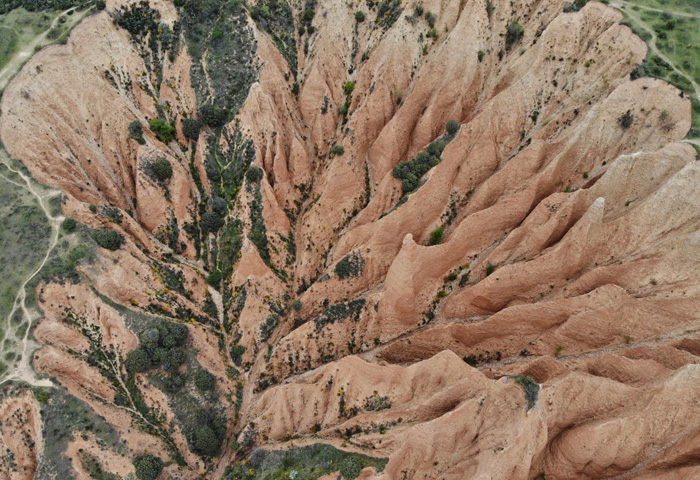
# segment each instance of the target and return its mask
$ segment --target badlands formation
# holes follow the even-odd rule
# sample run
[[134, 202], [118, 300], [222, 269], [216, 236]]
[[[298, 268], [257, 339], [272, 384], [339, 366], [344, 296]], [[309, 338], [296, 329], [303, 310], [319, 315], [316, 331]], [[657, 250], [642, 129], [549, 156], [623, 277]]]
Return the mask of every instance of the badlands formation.
[[[691, 102], [679, 89], [654, 78], [629, 79], [648, 51], [645, 43], [623, 24], [620, 12], [594, 0], [567, 13], [561, 0], [419, 0], [413, 3], [327, 0], [242, 2], [217, 0], [107, 0], [105, 9], [82, 20], [65, 43], [38, 51], [6, 88], [1, 103], [0, 136], [5, 148], [37, 181], [63, 192], [62, 214], [79, 222], [61, 233], [68, 243], [99, 241], [70, 274], [48, 276], [39, 283], [36, 298], [42, 314], [32, 333], [39, 347], [29, 359], [36, 374], [4, 383], [0, 409], [0, 479], [151, 477], [146, 460], [165, 465], [160, 478], [219, 478], [503, 479], [700, 479], [700, 215], [700, 167], [694, 147], [681, 141], [690, 129]], [[312, 467], [299, 460], [320, 444], [330, 445], [335, 459]], [[283, 462], [273, 465], [275, 451], [287, 452]]]

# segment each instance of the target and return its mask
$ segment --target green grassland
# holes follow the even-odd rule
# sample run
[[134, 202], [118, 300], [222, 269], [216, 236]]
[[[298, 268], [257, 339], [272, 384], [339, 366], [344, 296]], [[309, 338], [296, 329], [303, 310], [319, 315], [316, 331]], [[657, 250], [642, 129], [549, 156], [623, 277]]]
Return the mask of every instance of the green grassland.
[[0, 70], [4, 68], [14, 55], [25, 45], [49, 29], [56, 14], [52, 12], [29, 12], [23, 8], [19, 8], [4, 15], [0, 15]]
[[700, 0], [672, 0], [668, 1], [652, 0], [635, 0], [611, 2], [625, 14], [625, 22], [650, 46], [648, 54], [643, 65], [634, 72], [633, 76], [651, 76], [663, 79], [683, 90], [690, 96], [693, 106], [693, 120], [689, 138], [700, 138], [700, 53]]

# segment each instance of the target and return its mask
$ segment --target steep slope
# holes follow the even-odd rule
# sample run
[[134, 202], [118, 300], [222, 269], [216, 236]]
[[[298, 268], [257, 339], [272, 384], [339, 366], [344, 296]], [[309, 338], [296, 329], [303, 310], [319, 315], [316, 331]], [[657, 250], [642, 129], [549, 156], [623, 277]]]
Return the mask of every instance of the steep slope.
[[[363, 463], [361, 478], [690, 478], [698, 474], [697, 427], [699, 271], [697, 237], [700, 170], [693, 147], [679, 142], [690, 129], [691, 101], [675, 87], [656, 79], [628, 77], [646, 55], [646, 45], [621, 22], [622, 14], [596, 1], [566, 14], [560, 1], [425, 0], [421, 3], [316, 1], [292, 2], [261, 0], [247, 9], [238, 1], [155, 0], [137, 3], [110, 0], [105, 11], [89, 17], [74, 30], [67, 44], [48, 47], [35, 55], [5, 90], [0, 108], [0, 136], [7, 151], [41, 182], [64, 191], [63, 213], [81, 223], [66, 243], [80, 233], [101, 247], [69, 274], [45, 274], [36, 299], [44, 315], [32, 334], [44, 347], [34, 354], [33, 367], [105, 419], [122, 443], [74, 433], [65, 448], [76, 477], [94, 476], [95, 463], [119, 475], [129, 474], [145, 452], [165, 460], [167, 475], [261, 479], [272, 460], [252, 447], [289, 448], [289, 466], [298, 447], [321, 442], [388, 462]], [[22, 426], [35, 444], [28, 450], [1, 439], [28, 467], [10, 478], [32, 478], [28, 471], [58, 472], [58, 461], [42, 452], [40, 428]], [[25, 393], [0, 405], [2, 412], [36, 417], [37, 406]], [[334, 471], [326, 464], [316, 476]]]

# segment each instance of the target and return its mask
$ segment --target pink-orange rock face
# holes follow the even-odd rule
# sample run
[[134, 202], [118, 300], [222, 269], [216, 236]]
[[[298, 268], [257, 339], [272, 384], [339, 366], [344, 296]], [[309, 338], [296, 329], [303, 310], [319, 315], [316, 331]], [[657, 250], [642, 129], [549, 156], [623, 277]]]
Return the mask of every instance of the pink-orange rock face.
[[[213, 190], [205, 165], [216, 132], [206, 128], [196, 146], [184, 137], [179, 121], [176, 141], [165, 146], [145, 127], [145, 146], [127, 137], [129, 122], [156, 117], [156, 102], [169, 102], [172, 117], [190, 116], [198, 107], [190, 71], [193, 61], [185, 47], [163, 66], [164, 79], [156, 99], [144, 62], [127, 34], [102, 13], [86, 19], [64, 44], [38, 52], [7, 88], [1, 104], [0, 135], [7, 150], [40, 181], [65, 191], [64, 213], [94, 228], [113, 228], [126, 236], [126, 245], [115, 253], [102, 249], [93, 264], [80, 266], [83, 285], [41, 284], [43, 317], [33, 334], [44, 347], [35, 354], [34, 368], [52, 377], [116, 427], [132, 457], [146, 450], [168, 458], [167, 446], [155, 436], [131, 426], [132, 415], [114, 404], [115, 389], [105, 376], [74, 353], [89, 348], [80, 330], [61, 321], [67, 307], [99, 329], [103, 346], [125, 355], [139, 343], [117, 309], [103, 297], [134, 310], [186, 311], [197, 362], [215, 375], [229, 424], [222, 454], [210, 463], [196, 458], [179, 426], [171, 436], [189, 464], [174, 475], [219, 478], [227, 465], [249, 452], [228, 448], [254, 432], [256, 444], [278, 448], [320, 441], [389, 460], [384, 471], [363, 470], [362, 479], [689, 479], [699, 477], [700, 322], [700, 237], [700, 168], [693, 147], [680, 141], [690, 128], [690, 101], [674, 87], [650, 77], [631, 81], [628, 76], [646, 56], [646, 45], [625, 26], [618, 11], [593, 1], [577, 13], [563, 13], [561, 1], [490, 1], [422, 1], [423, 9], [435, 14], [437, 39], [426, 37], [430, 26], [407, 5], [392, 27], [379, 27], [366, 2], [316, 1], [315, 32], [299, 39], [297, 79], [270, 35], [249, 19], [256, 43], [257, 78], [227, 135], [240, 132], [252, 141], [262, 180], [248, 180], [227, 199], [229, 225], [239, 219], [235, 265], [216, 290], [204, 281], [213, 270], [185, 229], [211, 207]], [[5, 436], [5, 424], [42, 444], [36, 402], [26, 395], [0, 402], [4, 433], [0, 440], [27, 468], [21, 478], [31, 478], [41, 448], [27, 449]], [[412, 160], [443, 134], [450, 118], [461, 126], [420, 186], [405, 197], [392, 171], [399, 162]], [[176, 424], [176, 404], [139, 374], [145, 403]], [[165, 157], [173, 167], [172, 177], [162, 185], [148, 174], [148, 164]], [[532, 376], [541, 390], [530, 409], [515, 375]], [[69, 454], [81, 476], [77, 448], [98, 453], [100, 445], [84, 437], [70, 444]], [[125, 219], [116, 225], [88, 208], [90, 204], [120, 208]], [[506, 51], [505, 29], [516, 18], [524, 28], [523, 37]], [[179, 14], [170, 1], [150, 1], [170, 25]], [[202, 238], [208, 253], [236, 246], [210, 234]], [[176, 289], [159, 266], [165, 258], [178, 270]], [[109, 450], [115, 472], [130, 473], [130, 466]], [[163, 242], [175, 225], [179, 232], [177, 253]], [[338, 261], [351, 262], [350, 274], [338, 276]], [[17, 412], [29, 419], [22, 425], [5, 421]], [[431, 243], [431, 232], [442, 226], [442, 241]], [[355, 10], [364, 10], [368, 20], [356, 25]], [[222, 152], [238, 144], [219, 137]], [[348, 79], [355, 83], [349, 99], [343, 88]], [[347, 122], [338, 109], [350, 100]], [[344, 154], [330, 155], [332, 145], [343, 145]], [[620, 121], [629, 110], [631, 126]], [[206, 314], [211, 302], [220, 310]]]

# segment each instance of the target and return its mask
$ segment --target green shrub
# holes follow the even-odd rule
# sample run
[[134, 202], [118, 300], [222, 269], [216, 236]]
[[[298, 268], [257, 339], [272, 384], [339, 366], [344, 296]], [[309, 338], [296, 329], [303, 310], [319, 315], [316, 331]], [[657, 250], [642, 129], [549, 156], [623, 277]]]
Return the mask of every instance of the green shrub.
[[352, 81], [347, 81], [344, 85], [344, 90], [347, 95], [349, 95], [353, 92], [355, 87], [355, 83]]
[[255, 183], [263, 179], [264, 171], [260, 168], [256, 166], [250, 166], [246, 172], [246, 177], [249, 182]]
[[511, 47], [520, 40], [524, 33], [524, 29], [516, 19], [508, 25], [506, 35], [506, 39], [505, 48], [507, 52]]
[[442, 243], [443, 239], [444, 229], [444, 225], [441, 225], [441, 226], [437, 228], [430, 233], [430, 245], [438, 245]]
[[491, 274], [495, 271], [495, 267], [490, 263], [489, 263], [485, 266], [485, 270], [486, 276], [492, 275]]
[[187, 118], [183, 120], [183, 133], [185, 137], [191, 140], [195, 141], [199, 138], [202, 127], [202, 123], [200, 120], [192, 118]]
[[531, 410], [536, 404], [539, 394], [540, 386], [533, 378], [520, 375], [513, 377], [509, 377], [514, 379], [516, 383], [522, 386], [524, 391], [527, 404], [526, 410]]
[[92, 235], [94, 239], [100, 247], [113, 251], [115, 251], [119, 249], [125, 241], [123, 236], [117, 232], [113, 230], [95, 230]]
[[212, 286], [216, 288], [220, 287], [221, 277], [221, 273], [219, 270], [215, 270], [209, 274], [206, 279], [207, 283]]
[[195, 431], [194, 436], [194, 449], [196, 453], [211, 457], [217, 456], [220, 450], [222, 440], [216, 434], [213, 429], [207, 426], [204, 426]]
[[93, 204], [90, 204], [88, 208], [92, 213], [96, 213], [97, 211], [97, 206]]
[[151, 360], [147, 352], [141, 348], [138, 348], [129, 352], [124, 363], [126, 370], [131, 373], [142, 373], [148, 371], [152, 365]]
[[344, 460], [340, 467], [340, 472], [344, 479], [348, 480], [352, 480], [356, 479], [359, 475], [362, 469], [362, 464], [358, 457], [349, 457]]
[[195, 374], [195, 385], [199, 391], [208, 391], [213, 389], [215, 384], [215, 378], [212, 374], [207, 371], [203, 369], [199, 369]]
[[95, 10], [100, 11], [104, 10], [106, 7], [106, 1], [104, 0], [97, 0], [95, 3]]
[[355, 18], [358, 23], [361, 23], [365, 21], [365, 16], [364, 12], [358, 10], [355, 14]]
[[345, 152], [344, 146], [337, 144], [336, 144], [330, 149], [330, 153], [331, 157], [336, 156], [342, 156]]
[[452, 119], [447, 122], [446, 127], [447, 133], [450, 135], [455, 135], [457, 132], [459, 128], [459, 123], [454, 119]]
[[478, 61], [481, 63], [483, 61], [485, 54], [486, 53], [482, 50], [479, 50], [477, 56], [478, 54]]
[[175, 133], [175, 128], [173, 124], [163, 119], [159, 118], [156, 118], [149, 121], [149, 127], [159, 140], [167, 144], [173, 141]]
[[45, 390], [38, 390], [34, 392], [36, 399], [41, 403], [45, 403], [49, 400], [50, 396], [49, 392]]
[[67, 218], [62, 222], [61, 227], [65, 232], [70, 233], [74, 231], [75, 231], [77, 224], [76, 220], [75, 220], [71, 218]]
[[136, 471], [136, 477], [140, 480], [155, 480], [162, 473], [164, 465], [161, 459], [149, 454], [147, 455], [143, 455], [136, 458], [133, 463]]
[[214, 212], [207, 212], [202, 215], [201, 227], [203, 232], [206, 233], [212, 232], [213, 233], [217, 232], [223, 225], [224, 221], [220, 215]]
[[226, 122], [227, 112], [224, 110], [220, 109], [213, 105], [209, 104], [201, 107], [200, 112], [200, 117], [204, 123], [208, 126], [212, 128], [218, 128], [223, 126]]
[[168, 160], [164, 158], [160, 158], [153, 163], [151, 168], [153, 172], [157, 179], [163, 182], [167, 180], [172, 177], [173, 169], [171, 164]]
[[299, 300], [295, 300], [292, 304], [292, 308], [296, 311], [301, 311], [302, 307], [302, 302]]
[[129, 137], [133, 139], [142, 145], [146, 143], [143, 134], [143, 128], [141, 124], [138, 120], [133, 120], [129, 125], [128, 129]]

